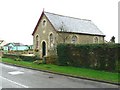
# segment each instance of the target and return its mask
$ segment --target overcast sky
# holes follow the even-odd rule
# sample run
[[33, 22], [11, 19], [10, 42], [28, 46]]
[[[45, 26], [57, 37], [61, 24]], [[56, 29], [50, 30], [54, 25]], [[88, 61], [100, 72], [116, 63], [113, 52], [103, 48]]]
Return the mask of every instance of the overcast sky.
[[2, 39], [8, 42], [19, 42], [25, 44], [33, 44], [32, 33], [35, 27], [44, 7], [45, 11], [63, 15], [79, 18], [84, 19], [88, 19], [92, 20], [97, 27], [106, 35], [106, 40], [109, 41], [112, 36], [115, 36], [116, 38], [116, 42], [118, 42], [118, 1], [120, 0], [1, 0], [0, 3], [0, 39]]

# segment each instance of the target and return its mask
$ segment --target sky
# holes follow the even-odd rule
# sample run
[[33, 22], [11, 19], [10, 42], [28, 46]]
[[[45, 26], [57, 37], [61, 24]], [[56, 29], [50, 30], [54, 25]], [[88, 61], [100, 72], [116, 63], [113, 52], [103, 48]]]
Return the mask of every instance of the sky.
[[0, 39], [4, 40], [9, 43], [10, 42], [17, 42], [29, 45], [33, 44], [33, 39], [32, 32], [33, 32], [36, 25], [44, 8], [45, 11], [62, 15], [74, 17], [83, 19], [87, 19], [92, 20], [93, 23], [106, 35], [105, 40], [109, 41], [113, 35], [115, 38], [116, 42], [118, 42], [118, 1], [120, 0], [1, 0], [0, 3]]

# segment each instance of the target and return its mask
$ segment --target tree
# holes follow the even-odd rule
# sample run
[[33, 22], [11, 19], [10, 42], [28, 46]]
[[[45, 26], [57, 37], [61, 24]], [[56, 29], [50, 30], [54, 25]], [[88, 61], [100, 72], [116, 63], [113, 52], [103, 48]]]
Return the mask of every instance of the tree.
[[66, 30], [64, 23], [62, 22], [61, 26], [60, 26], [58, 34], [62, 39], [63, 43], [66, 43], [66, 41], [69, 37], [69, 34], [65, 32], [67, 32], [67, 28]]
[[115, 37], [113, 35], [110, 40], [110, 42], [115, 43]]

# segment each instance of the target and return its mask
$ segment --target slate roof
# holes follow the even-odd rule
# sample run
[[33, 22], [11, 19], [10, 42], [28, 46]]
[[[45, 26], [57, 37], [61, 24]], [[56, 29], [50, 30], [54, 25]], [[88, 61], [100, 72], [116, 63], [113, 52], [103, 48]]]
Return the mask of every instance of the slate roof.
[[80, 33], [91, 34], [100, 35], [104, 35], [97, 27], [91, 20], [82, 19], [76, 18], [71, 17], [67, 16], [60, 15], [47, 12], [45, 12], [45, 14], [50, 21], [52, 23], [56, 30], [61, 31], [60, 28], [63, 27], [64, 28], [66, 32], [71, 32]]
[[26, 46], [20, 43], [8, 43], [5, 45], [3, 46], [8, 46], [9, 44], [13, 44], [15, 46]]
[[48, 12], [44, 12], [44, 10], [38, 22], [32, 35], [33, 35], [38, 25], [43, 14], [46, 16], [51, 23], [55, 29], [55, 30], [60, 31], [62, 30], [60, 29], [64, 29], [65, 32], [76, 33], [85, 34], [100, 35], [105, 36], [102, 31], [100, 31], [96, 25], [90, 20], [85, 19], [81, 19], [67, 16], [60, 15]]

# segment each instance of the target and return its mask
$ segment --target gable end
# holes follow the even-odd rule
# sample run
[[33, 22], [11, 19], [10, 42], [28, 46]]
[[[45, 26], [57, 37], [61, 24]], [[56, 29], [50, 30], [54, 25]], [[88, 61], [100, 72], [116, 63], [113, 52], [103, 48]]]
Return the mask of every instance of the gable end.
[[35, 33], [40, 22], [43, 15], [44, 15], [44, 11], [43, 11], [38, 21], [36, 26], [35, 27], [34, 31], [33, 31], [32, 35], [34, 35], [34, 33]]

